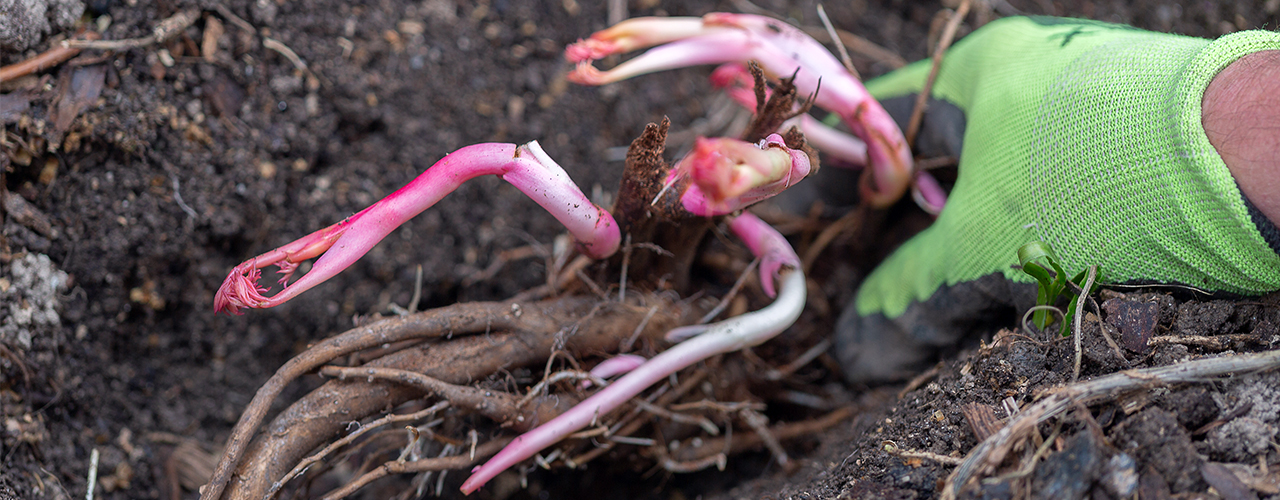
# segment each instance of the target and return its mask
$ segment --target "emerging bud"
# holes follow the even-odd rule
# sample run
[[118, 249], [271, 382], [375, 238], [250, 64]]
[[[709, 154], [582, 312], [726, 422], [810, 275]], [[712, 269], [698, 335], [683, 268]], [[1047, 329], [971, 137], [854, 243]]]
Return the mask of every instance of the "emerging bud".
[[684, 177], [691, 181], [681, 198], [684, 208], [697, 215], [711, 216], [728, 214], [775, 195], [807, 176], [811, 169], [808, 157], [803, 151], [788, 148], [779, 134], [772, 134], [758, 145], [727, 138], [698, 138], [692, 152], [679, 162], [669, 175], [667, 184], [671, 185]]
[[[569, 76], [571, 82], [596, 85], [617, 81], [652, 72], [696, 65], [756, 61], [771, 79], [795, 74], [794, 84], [801, 93], [814, 93], [821, 80], [821, 90], [816, 97], [816, 104], [840, 115], [854, 134], [864, 141], [870, 169], [863, 190], [864, 197], [876, 207], [886, 207], [904, 195], [912, 180], [913, 158], [901, 131], [881, 106], [869, 95], [856, 76], [849, 72], [823, 46], [800, 30], [776, 19], [746, 14], [711, 13], [701, 18], [701, 28], [695, 29], [690, 18], [639, 19], [627, 21], [600, 33], [600, 39], [617, 43], [604, 49], [586, 42], [568, 49], [569, 58], [580, 63]], [[666, 42], [603, 73], [591, 66], [590, 59], [597, 55], [606, 55]], [[662, 36], [644, 37], [631, 32], [640, 23]], [[615, 28], [626, 35], [609, 34]]]

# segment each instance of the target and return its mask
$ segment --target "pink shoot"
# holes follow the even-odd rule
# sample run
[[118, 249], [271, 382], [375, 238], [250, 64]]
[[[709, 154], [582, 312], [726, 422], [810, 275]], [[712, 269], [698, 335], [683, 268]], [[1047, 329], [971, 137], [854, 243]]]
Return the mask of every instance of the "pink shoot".
[[915, 181], [912, 188], [912, 195], [918, 206], [935, 217], [939, 215], [945, 204], [947, 197], [945, 192], [936, 179], [926, 171], [922, 170], [916, 173]]
[[[766, 17], [744, 14], [713, 13], [702, 17], [702, 30], [690, 30], [690, 18], [642, 18], [625, 21], [582, 42], [566, 49], [571, 59], [582, 61], [568, 79], [580, 84], [601, 85], [652, 72], [696, 65], [756, 61], [771, 79], [796, 74], [794, 83], [801, 93], [814, 93], [821, 79], [821, 89], [816, 98], [816, 104], [839, 114], [854, 133], [866, 142], [872, 180], [863, 183], [863, 197], [879, 208], [892, 204], [904, 194], [912, 179], [912, 156], [901, 131], [886, 112], [867, 92], [856, 77], [845, 69], [823, 46], [801, 31], [783, 22]], [[591, 66], [590, 59], [672, 40], [603, 73]], [[646, 31], [643, 37], [637, 34], [642, 23]]]
[[726, 215], [773, 196], [803, 179], [811, 170], [808, 156], [803, 151], [787, 147], [779, 134], [772, 134], [758, 145], [727, 138], [698, 138], [692, 151], [677, 163], [669, 174], [666, 183], [668, 187], [685, 178], [691, 180], [680, 200], [687, 211], [697, 215], [708, 216]]
[[806, 286], [799, 259], [784, 238], [775, 230], [750, 213], [744, 213], [730, 222], [730, 228], [762, 259], [761, 276], [764, 282], [780, 282], [781, 288], [775, 301], [765, 308], [709, 325], [702, 325], [702, 333], [664, 351], [554, 419], [518, 437], [487, 462], [476, 468], [460, 489], [469, 495], [503, 471], [600, 419], [658, 381], [664, 380], [671, 374], [709, 357], [761, 344], [786, 329], [798, 319], [806, 300]]
[[[596, 378], [604, 379], [629, 372], [640, 366], [648, 360], [644, 357], [632, 354], [620, 354], [616, 356], [603, 361], [591, 369], [589, 373]], [[592, 384], [591, 380], [583, 380], [581, 384], [582, 389], [588, 388]]]
[[[215, 296], [215, 311], [239, 315], [242, 308], [264, 308], [276, 306], [321, 283], [354, 263], [394, 229], [433, 205], [464, 182], [482, 175], [496, 175], [515, 186], [556, 217], [576, 239], [581, 252], [592, 258], [604, 258], [614, 253], [619, 246], [620, 236], [617, 224], [607, 210], [593, 204], [572, 181], [564, 170], [534, 141], [524, 145], [490, 143], [468, 146], [446, 156], [404, 187], [347, 219], [235, 266]], [[279, 268], [285, 288], [274, 296], [263, 296], [267, 289], [258, 284], [262, 268], [273, 265]], [[309, 272], [292, 284], [286, 282], [299, 263], [318, 256], [320, 257]]]
[[624, 53], [643, 48], [670, 42], [699, 34], [704, 29], [699, 18], [639, 18], [624, 22], [593, 34], [590, 38], [580, 40], [566, 49], [566, 59], [572, 63], [597, 60], [612, 54]]
[[[782, 123], [782, 130], [795, 125], [805, 135], [806, 143], [827, 154], [844, 161], [836, 166], [863, 166], [866, 161], [866, 146], [861, 140], [825, 125], [805, 112]], [[756, 96], [753, 88], [754, 82], [747, 68], [737, 62], [719, 66], [711, 75], [712, 84], [723, 89], [736, 102], [749, 109], [756, 109]], [[917, 171], [912, 186], [912, 197], [923, 210], [936, 217], [941, 211], [947, 198], [946, 194], [934, 177], [926, 171]]]
[[751, 213], [744, 213], [728, 223], [730, 228], [754, 255], [760, 258], [759, 273], [763, 289], [767, 296], [771, 298], [776, 297], [774, 282], [779, 276], [784, 266], [798, 268], [800, 262], [789, 242], [775, 229]]

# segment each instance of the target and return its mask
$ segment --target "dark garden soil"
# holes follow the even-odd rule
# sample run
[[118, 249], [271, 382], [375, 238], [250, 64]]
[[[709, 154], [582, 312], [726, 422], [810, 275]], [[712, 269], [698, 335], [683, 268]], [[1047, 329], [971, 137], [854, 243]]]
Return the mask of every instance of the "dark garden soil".
[[[808, 27], [821, 26], [812, 2], [402, 1], [236, 0], [226, 3], [91, 0], [77, 27], [57, 28], [28, 49], [0, 51], [0, 66], [25, 61], [85, 28], [115, 41], [148, 36], [161, 20], [190, 11], [194, 22], [163, 43], [114, 51], [86, 50], [71, 62], [0, 84], [2, 230], [0, 256], [0, 498], [83, 498], [92, 454], [97, 451], [97, 498], [195, 498], [243, 408], [274, 370], [309, 345], [410, 303], [418, 265], [423, 270], [420, 309], [507, 298], [546, 282], [544, 253], [560, 230], [556, 222], [514, 188], [492, 177], [472, 181], [390, 236], [355, 266], [282, 307], [234, 317], [213, 315], [213, 295], [232, 265], [342, 219], [402, 186], [447, 153], [476, 142], [539, 142], [589, 194], [605, 204], [618, 185], [626, 146], [651, 122], [671, 118], [670, 158], [699, 134], [723, 133], [728, 105], [707, 83], [708, 68], [667, 72], [594, 89], [567, 84], [564, 46], [608, 25], [609, 3], [627, 4], [629, 15], [689, 15], [760, 8]], [[1013, 410], [1030, 408], [1044, 389], [1071, 382], [1075, 349], [1070, 339], [1018, 330], [1012, 317], [1005, 330], [973, 332], [975, 342], [912, 387], [845, 388], [829, 359], [819, 358], [776, 387], [771, 419], [808, 418], [848, 406], [854, 415], [825, 431], [783, 443], [796, 466], [785, 472], [766, 450], [733, 455], [726, 469], [675, 475], [615, 452], [583, 471], [530, 471], [526, 486], [485, 490], [484, 498], [650, 497], [655, 498], [934, 498], [955, 466]], [[1270, 372], [1192, 384], [1150, 384], [1143, 390], [1094, 399], [1031, 428], [981, 486], [981, 497], [1112, 498], [1255, 498], [1280, 494], [1280, 377]], [[1081, 380], [1130, 369], [1164, 366], [1205, 356], [1265, 351], [1280, 340], [1280, 308], [1274, 299], [1211, 300], [1179, 290], [1105, 294], [1104, 320], [1125, 359], [1101, 338], [1097, 321], [1085, 320]], [[874, 217], [855, 236], [838, 239], [816, 263], [808, 310], [791, 333], [756, 350], [757, 361], [778, 366], [821, 341], [861, 277], [925, 220], [906, 204]], [[1200, 36], [1278, 24], [1280, 2], [1060, 2], [1020, 0], [992, 3], [998, 10], [1087, 17]], [[859, 0], [827, 5], [832, 22], [909, 60], [923, 59], [938, 3]], [[865, 77], [885, 73], [891, 65], [855, 52], [854, 62]], [[397, 495], [411, 484], [405, 479], [363, 492], [365, 499]], [[321, 383], [314, 375], [287, 388], [281, 400], [294, 400]], [[531, 256], [494, 267], [504, 252], [532, 246]], [[814, 233], [793, 224], [801, 252]], [[445, 492], [454, 492], [462, 474], [454, 473]], [[723, 295], [731, 276], [707, 295]]]

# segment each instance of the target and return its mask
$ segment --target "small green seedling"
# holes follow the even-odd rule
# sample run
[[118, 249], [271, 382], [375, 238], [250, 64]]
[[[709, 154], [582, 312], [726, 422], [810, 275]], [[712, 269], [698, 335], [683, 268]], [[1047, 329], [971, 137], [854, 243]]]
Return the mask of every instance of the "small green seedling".
[[[1040, 241], [1034, 241], [1024, 245], [1017, 250], [1022, 271], [1038, 280], [1037, 306], [1053, 306], [1065, 290], [1072, 299], [1062, 322], [1062, 336], [1070, 336], [1070, 322], [1064, 319], [1074, 317], [1076, 310], [1075, 290], [1079, 290], [1085, 281], [1086, 272], [1082, 271], [1069, 280], [1076, 286], [1069, 290], [1065, 278], [1066, 274], [1048, 245]], [[1038, 308], [1033, 314], [1033, 321], [1037, 328], [1044, 329], [1049, 325], [1048, 308]], [[1094, 283], [1086, 293], [1091, 294], [1097, 289]], [[1043, 263], [1047, 263], [1049, 268], [1045, 267]]]

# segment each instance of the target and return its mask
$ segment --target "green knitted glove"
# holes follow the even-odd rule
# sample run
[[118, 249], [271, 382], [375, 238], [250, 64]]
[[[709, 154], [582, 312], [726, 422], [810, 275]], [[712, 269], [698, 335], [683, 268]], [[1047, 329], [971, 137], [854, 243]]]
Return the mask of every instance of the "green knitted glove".
[[[1280, 289], [1280, 232], [1246, 201], [1201, 126], [1201, 97], [1210, 80], [1229, 63], [1251, 52], [1280, 48], [1280, 34], [1263, 31], [1238, 32], [1215, 41], [1142, 31], [1131, 27], [1081, 20], [1050, 18], [1008, 18], [991, 23], [956, 43], [945, 56], [931, 96], [957, 105], [967, 116], [958, 179], [943, 211], [933, 225], [898, 249], [868, 277], [837, 325], [837, 352], [850, 382], [862, 383], [903, 378], [978, 324], [1013, 325], [1036, 298], [1031, 278], [1015, 268], [1018, 247], [1033, 240], [1047, 242], [1070, 274], [1097, 263], [1102, 283], [1149, 282], [1181, 283], [1208, 290], [1256, 295]], [[930, 66], [924, 60], [868, 83], [868, 90], [881, 100], [920, 91]]]

